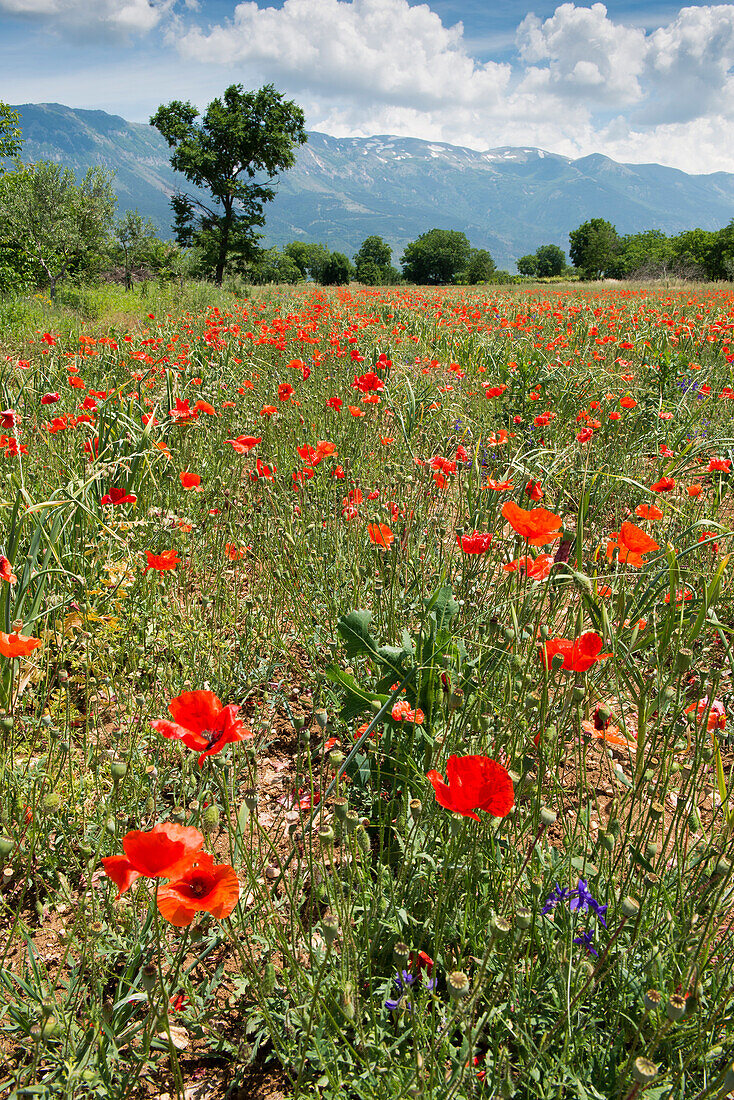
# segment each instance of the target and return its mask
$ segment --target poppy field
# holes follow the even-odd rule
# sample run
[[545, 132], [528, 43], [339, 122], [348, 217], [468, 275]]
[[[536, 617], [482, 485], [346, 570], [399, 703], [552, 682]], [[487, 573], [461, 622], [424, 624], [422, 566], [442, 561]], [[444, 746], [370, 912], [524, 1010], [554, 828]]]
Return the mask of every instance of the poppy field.
[[83, 323], [48, 311], [42, 328], [0, 329], [0, 785], [0, 1075], [9, 1097], [330, 1098], [569, 1098], [611, 1100], [724, 1097], [734, 1091], [734, 839], [732, 499], [734, 448], [734, 292], [726, 286], [573, 285], [515, 288], [265, 288], [193, 309], [191, 294], [150, 296], [140, 316]]

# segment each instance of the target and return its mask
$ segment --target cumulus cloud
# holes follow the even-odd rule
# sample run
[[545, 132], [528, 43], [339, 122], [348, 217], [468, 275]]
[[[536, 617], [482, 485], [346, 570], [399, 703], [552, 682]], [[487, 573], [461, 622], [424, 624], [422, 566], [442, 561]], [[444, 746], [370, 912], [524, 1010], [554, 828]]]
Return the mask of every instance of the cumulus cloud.
[[544, 91], [564, 99], [583, 100], [596, 106], [614, 108], [637, 102], [643, 96], [639, 78], [644, 66], [646, 39], [644, 30], [613, 23], [608, 17], [606, 6], [598, 2], [587, 8], [564, 2], [545, 22], [530, 13], [518, 27], [517, 44], [521, 61], [529, 65], [525, 78], [525, 87], [537, 93]]
[[428, 110], [452, 102], [459, 106], [472, 104], [486, 108], [498, 107], [512, 75], [509, 64], [479, 63], [466, 53], [461, 23], [447, 28], [427, 4], [412, 6], [405, 0], [286, 0], [282, 8], [260, 8], [254, 1], [237, 5], [231, 22], [207, 30], [194, 29], [177, 39], [183, 57], [222, 65], [253, 64], [289, 81], [322, 93], [358, 97], [364, 101]]
[[41, 19], [52, 28], [82, 30], [93, 35], [95, 31], [144, 34], [152, 30], [171, 9], [175, 0], [19, 0], [18, 0], [0, 0], [0, 12], [32, 19]]

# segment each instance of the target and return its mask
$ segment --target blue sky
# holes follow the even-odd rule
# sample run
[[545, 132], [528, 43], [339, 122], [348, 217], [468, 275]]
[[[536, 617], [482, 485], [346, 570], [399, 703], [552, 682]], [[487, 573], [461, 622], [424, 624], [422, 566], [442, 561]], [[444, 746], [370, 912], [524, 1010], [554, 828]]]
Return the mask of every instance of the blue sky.
[[51, 101], [112, 112], [134, 121], [145, 121], [160, 103], [179, 97], [203, 106], [233, 81], [253, 88], [270, 81], [305, 107], [308, 127], [339, 135], [405, 134], [482, 149], [506, 145], [537, 146], [573, 157], [599, 151], [624, 162], [656, 161], [694, 172], [734, 171], [734, 4], [691, 4], [679, 7], [657, 0], [598, 3], [487, 3], [482, 0], [273, 0], [236, 3], [231, 0], [0, 0], [0, 99], [13, 103]]

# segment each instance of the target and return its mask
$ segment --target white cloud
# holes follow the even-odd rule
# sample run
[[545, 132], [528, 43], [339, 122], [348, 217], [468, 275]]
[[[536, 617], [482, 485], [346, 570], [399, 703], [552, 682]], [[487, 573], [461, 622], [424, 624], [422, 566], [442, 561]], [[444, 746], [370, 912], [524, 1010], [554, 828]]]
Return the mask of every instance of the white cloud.
[[649, 36], [645, 75], [649, 88], [649, 101], [642, 116], [649, 122], [671, 122], [692, 120], [724, 105], [725, 113], [731, 114], [734, 85], [731, 74], [734, 63], [734, 5], [721, 5], [682, 9], [671, 23], [656, 30]]
[[44, 20], [44, 24], [53, 28], [82, 30], [89, 35], [97, 32], [146, 33], [153, 29], [172, 7], [175, 0], [0, 0], [0, 12], [32, 19]]
[[460, 23], [448, 29], [426, 3], [412, 6], [405, 0], [286, 0], [282, 8], [260, 8], [254, 1], [236, 5], [232, 22], [203, 31], [195, 28], [177, 39], [178, 48], [185, 58], [227, 66], [249, 64], [323, 95], [358, 97], [362, 103], [387, 103], [423, 111], [453, 103], [458, 107], [471, 104], [484, 109], [498, 108], [511, 78], [510, 65], [478, 62], [469, 55], [463, 43], [463, 28]]
[[[565, 99], [577, 100], [581, 97], [597, 106], [614, 107], [635, 103], [641, 98], [642, 90], [638, 79], [643, 67], [646, 50], [645, 33], [643, 29], [615, 24], [608, 18], [606, 6], [598, 2], [587, 8], [565, 3], [556, 9], [554, 15], [542, 22], [535, 14], [529, 14], [519, 26], [517, 37], [520, 59], [531, 66], [526, 75], [526, 87], [537, 93], [543, 90]], [[546, 66], [539, 68], [537, 64], [546, 62]]]

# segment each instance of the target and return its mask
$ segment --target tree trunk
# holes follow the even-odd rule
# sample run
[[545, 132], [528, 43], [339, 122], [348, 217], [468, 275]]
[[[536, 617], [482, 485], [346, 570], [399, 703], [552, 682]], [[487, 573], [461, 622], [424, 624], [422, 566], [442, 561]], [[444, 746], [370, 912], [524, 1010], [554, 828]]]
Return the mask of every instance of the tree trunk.
[[222, 285], [228, 249], [228, 242], [231, 218], [231, 214], [228, 210], [222, 219], [218, 259], [215, 274], [215, 282], [218, 287]]

